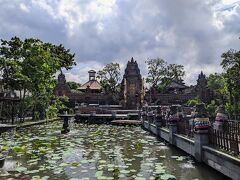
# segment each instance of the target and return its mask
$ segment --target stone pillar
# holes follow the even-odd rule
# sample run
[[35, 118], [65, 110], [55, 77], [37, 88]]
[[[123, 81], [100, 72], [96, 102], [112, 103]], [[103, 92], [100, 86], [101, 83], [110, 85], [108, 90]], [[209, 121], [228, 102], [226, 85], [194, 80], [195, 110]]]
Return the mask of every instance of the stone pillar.
[[154, 116], [152, 111], [151, 111], [147, 113], [148, 124], [148, 128], [150, 131], [151, 122], [152, 124]]
[[209, 142], [208, 134], [208, 130], [198, 130], [194, 132], [194, 142], [195, 140], [194, 149], [195, 152], [194, 153], [195, 159], [199, 162], [201, 162], [203, 158], [203, 155], [202, 146], [207, 145]]
[[162, 125], [162, 116], [160, 115], [156, 115], [155, 118], [155, 123], [156, 127], [159, 127], [159, 129]]
[[143, 107], [142, 112], [141, 116], [142, 114], [142, 119], [143, 121], [147, 121], [147, 111], [145, 107]]
[[66, 133], [70, 132], [69, 125], [69, 117], [65, 116], [67, 117], [63, 117], [63, 122], [64, 120], [62, 129], [61, 133], [63, 134], [67, 134]]
[[205, 107], [205, 104], [201, 103], [199, 104], [197, 104], [196, 107], [194, 114], [195, 114], [194, 117], [194, 142], [195, 140], [194, 149], [194, 155], [195, 159], [199, 162], [201, 162], [203, 158], [203, 155], [202, 146], [206, 145], [209, 143], [208, 130], [210, 124], [208, 116], [208, 113]]
[[94, 120], [95, 115], [96, 117], [96, 111], [91, 111], [93, 112], [90, 112], [89, 120], [88, 123], [95, 121]]
[[157, 114], [155, 118], [155, 123], [157, 130], [157, 136], [161, 135], [160, 134], [160, 129], [162, 126], [162, 116], [159, 114]]
[[177, 133], [177, 123], [178, 123], [180, 119], [179, 117], [178, 110], [179, 106], [173, 105], [171, 107], [170, 105], [170, 110], [168, 118], [169, 126], [169, 143], [173, 145], [175, 144], [175, 141], [174, 134]]
[[116, 120], [116, 113], [117, 115], [116, 111], [112, 111], [112, 116], [113, 120]]
[[173, 123], [169, 124], [169, 143], [173, 145], [175, 144], [175, 141], [174, 134], [177, 133], [177, 124], [176, 123]]

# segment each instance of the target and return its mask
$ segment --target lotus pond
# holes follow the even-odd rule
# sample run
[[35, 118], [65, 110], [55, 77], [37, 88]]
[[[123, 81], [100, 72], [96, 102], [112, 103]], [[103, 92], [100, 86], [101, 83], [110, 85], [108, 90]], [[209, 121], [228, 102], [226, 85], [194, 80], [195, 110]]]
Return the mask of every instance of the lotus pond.
[[6, 159], [4, 167], [0, 171], [0, 179], [39, 179], [43, 180], [50, 179], [62, 180], [67, 179], [75, 180], [80, 179], [151, 179], [201, 179], [205, 180], [210, 179], [225, 179], [223, 175], [204, 165], [195, 163], [193, 159], [183, 152], [169, 146], [152, 136], [147, 132], [138, 127], [102, 125], [71, 124], [71, 132], [67, 135], [61, 135], [60, 132], [62, 125], [59, 121], [49, 124], [29, 127], [18, 131], [12, 139], [7, 136], [1, 136], [1, 143], [2, 149], [11, 149]]

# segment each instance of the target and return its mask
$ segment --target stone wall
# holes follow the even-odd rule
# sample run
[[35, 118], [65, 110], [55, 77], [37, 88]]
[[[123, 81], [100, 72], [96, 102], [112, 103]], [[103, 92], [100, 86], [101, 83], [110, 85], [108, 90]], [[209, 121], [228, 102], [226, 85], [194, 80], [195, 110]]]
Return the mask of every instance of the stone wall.
[[170, 126], [169, 125], [169, 129], [164, 128], [156, 126], [155, 124], [148, 123], [148, 121], [143, 121], [142, 124], [143, 128], [144, 128], [152, 133], [157, 136], [163, 139], [173, 145], [179, 148], [187, 153], [191, 155], [199, 162], [201, 162], [206, 164], [210, 166], [216, 170], [231, 178], [235, 180], [240, 180], [240, 159], [235, 158], [225, 153], [212, 148], [211, 147], [207, 145], [208, 141], [208, 136], [207, 134], [195, 133], [194, 135], [194, 139], [190, 139], [182, 135], [176, 133], [177, 131], [176, 127]]
[[161, 104], [182, 104], [186, 103], [189, 99], [192, 99], [196, 97], [198, 95], [195, 93], [179, 94], [167, 94], [157, 93], [153, 95], [150, 95], [148, 92], [145, 97], [145, 98], [148, 102], [152, 101], [149, 99], [153, 99], [151, 100], [156, 104], [160, 105]]
[[232, 178], [233, 179], [239, 180], [240, 178], [240, 159], [235, 158], [222, 152], [208, 146], [203, 146], [203, 154], [204, 152], [203, 160], [206, 164], [219, 171], [225, 175]]

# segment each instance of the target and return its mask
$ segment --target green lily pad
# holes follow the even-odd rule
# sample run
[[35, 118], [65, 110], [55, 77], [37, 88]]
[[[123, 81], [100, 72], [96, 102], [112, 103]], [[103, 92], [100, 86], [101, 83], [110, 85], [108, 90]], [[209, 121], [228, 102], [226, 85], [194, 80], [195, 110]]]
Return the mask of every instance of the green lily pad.
[[174, 180], [177, 178], [173, 175], [169, 174], [164, 174], [159, 177], [163, 180]]
[[27, 168], [22, 166], [20, 166], [16, 168], [16, 171], [20, 172], [24, 172], [27, 171]]
[[103, 172], [104, 171], [98, 171], [95, 173], [95, 177], [99, 177], [102, 176]]

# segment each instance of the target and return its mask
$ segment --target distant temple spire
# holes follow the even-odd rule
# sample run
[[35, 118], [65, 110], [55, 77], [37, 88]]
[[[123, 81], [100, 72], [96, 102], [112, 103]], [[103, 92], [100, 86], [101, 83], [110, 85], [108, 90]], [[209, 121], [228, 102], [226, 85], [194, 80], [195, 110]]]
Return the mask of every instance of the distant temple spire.
[[65, 84], [66, 83], [66, 79], [64, 74], [62, 72], [61, 70], [61, 72], [58, 76], [58, 83], [61, 84]]
[[134, 58], [132, 56], [131, 60], [132, 64], [134, 62]]

